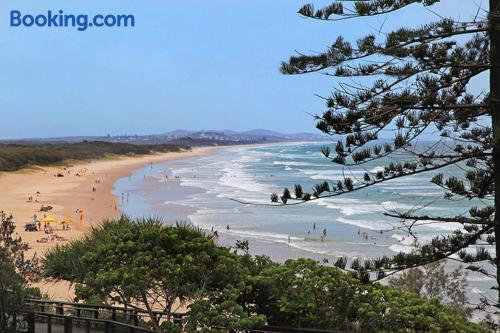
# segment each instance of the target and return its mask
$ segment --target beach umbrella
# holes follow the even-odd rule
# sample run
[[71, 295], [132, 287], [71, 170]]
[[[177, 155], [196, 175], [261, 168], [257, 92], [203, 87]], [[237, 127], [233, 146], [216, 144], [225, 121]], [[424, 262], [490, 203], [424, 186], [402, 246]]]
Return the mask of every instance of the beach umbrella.
[[69, 224], [73, 223], [73, 222], [70, 216], [68, 216], [63, 220], [62, 219], [61, 223]]
[[70, 216], [67, 216], [64, 220], [60, 221], [60, 223], [63, 227], [64, 230], [65, 226], [69, 226], [69, 224], [71, 224], [73, 222]]
[[44, 217], [41, 221], [41, 222], [46, 223], [55, 223], [56, 221], [53, 217], [49, 216]]

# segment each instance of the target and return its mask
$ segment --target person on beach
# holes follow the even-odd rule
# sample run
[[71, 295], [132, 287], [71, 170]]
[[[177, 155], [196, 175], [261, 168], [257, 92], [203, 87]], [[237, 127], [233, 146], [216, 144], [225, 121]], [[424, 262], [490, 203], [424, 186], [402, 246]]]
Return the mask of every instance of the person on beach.
[[290, 246], [291, 240], [291, 238], [289, 234], [288, 239], [288, 243]]
[[325, 239], [327, 235], [327, 233], [326, 229], [323, 229], [323, 235]]
[[228, 224], [226, 228], [228, 230], [230, 230], [230, 226]]
[[316, 230], [316, 224], [314, 221], [313, 226], [313, 230]]

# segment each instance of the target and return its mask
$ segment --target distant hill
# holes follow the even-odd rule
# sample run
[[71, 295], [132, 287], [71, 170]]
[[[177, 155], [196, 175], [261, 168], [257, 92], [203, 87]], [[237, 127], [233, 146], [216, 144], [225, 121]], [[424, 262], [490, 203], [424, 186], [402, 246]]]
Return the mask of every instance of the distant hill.
[[246, 135], [263, 136], [270, 136], [281, 137], [286, 135], [284, 134], [273, 131], [264, 129], [256, 129], [252, 130], [239, 133], [242, 135]]
[[[177, 129], [165, 133], [149, 135], [122, 135], [90, 136], [61, 137], [45, 138], [28, 138], [14, 141], [21, 142], [33, 142], [62, 143], [81, 142], [85, 140], [92, 141], [98, 141], [120, 143], [147, 144], [158, 144], [176, 142], [188, 140], [191, 142], [199, 142], [210, 143], [210, 145], [226, 144], [247, 143], [281, 142], [290, 141], [323, 141], [327, 139], [325, 135], [310, 133], [280, 133], [275, 131], [263, 129], [256, 129], [247, 131], [239, 132], [227, 129], [223, 130], [191, 130]], [[12, 142], [13, 140], [3, 141], [6, 142]]]
[[325, 135], [310, 133], [282, 133], [270, 130], [262, 129], [257, 129], [240, 132], [225, 129], [227, 130], [205, 130], [199, 131], [177, 130], [161, 134], [166, 137], [175, 138], [189, 137], [192, 138], [211, 138], [215, 140], [230, 141], [278, 141], [276, 142], [285, 141], [322, 141], [328, 139]]

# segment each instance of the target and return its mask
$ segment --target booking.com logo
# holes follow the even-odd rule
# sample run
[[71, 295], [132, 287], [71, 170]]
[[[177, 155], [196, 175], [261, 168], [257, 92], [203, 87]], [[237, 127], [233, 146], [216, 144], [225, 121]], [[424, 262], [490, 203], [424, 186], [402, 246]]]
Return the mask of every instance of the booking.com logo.
[[84, 31], [91, 27], [135, 27], [135, 19], [134, 15], [125, 15], [121, 14], [115, 15], [110, 14], [106, 15], [97, 14], [99, 15], [90, 16], [85, 14], [74, 15], [72, 14], [64, 14], [62, 9], [55, 13], [48, 9], [47, 14], [32, 15], [28, 14], [23, 15], [20, 10], [10, 10], [10, 27], [52, 27], [56, 28], [63, 27], [76, 27], [78, 31]]

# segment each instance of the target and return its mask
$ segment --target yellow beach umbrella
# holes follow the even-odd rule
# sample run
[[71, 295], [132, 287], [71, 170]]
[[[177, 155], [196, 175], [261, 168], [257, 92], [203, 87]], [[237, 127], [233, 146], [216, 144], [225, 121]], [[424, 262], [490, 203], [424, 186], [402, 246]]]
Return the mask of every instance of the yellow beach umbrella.
[[41, 222], [46, 223], [55, 223], [56, 221], [53, 217], [49, 216], [44, 217], [41, 221]]
[[68, 216], [63, 220], [62, 219], [61, 223], [69, 224], [73, 223], [73, 222], [70, 216]]

